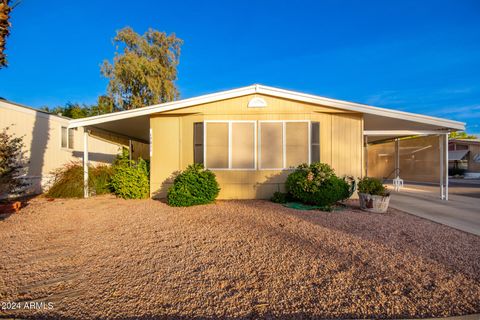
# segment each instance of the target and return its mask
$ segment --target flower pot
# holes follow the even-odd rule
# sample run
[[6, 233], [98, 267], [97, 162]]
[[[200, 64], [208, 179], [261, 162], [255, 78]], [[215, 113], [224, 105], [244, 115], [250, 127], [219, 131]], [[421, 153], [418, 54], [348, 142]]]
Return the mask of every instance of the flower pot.
[[359, 193], [360, 208], [365, 211], [367, 211], [377, 213], [384, 213], [387, 211], [389, 204], [390, 196], [384, 196], [372, 195], [363, 193]]
[[11, 213], [18, 213], [21, 207], [21, 202], [19, 201], [14, 202], [5, 204], [0, 204], [0, 214]]

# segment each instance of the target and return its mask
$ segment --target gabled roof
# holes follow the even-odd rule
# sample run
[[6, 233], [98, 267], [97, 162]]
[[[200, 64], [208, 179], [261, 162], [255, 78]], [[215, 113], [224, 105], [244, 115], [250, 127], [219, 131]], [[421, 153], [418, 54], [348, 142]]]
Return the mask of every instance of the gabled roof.
[[437, 126], [445, 129], [460, 130], [465, 130], [465, 123], [451, 120], [406, 112], [377, 107], [356, 103], [292, 91], [256, 84], [245, 87], [214, 93], [186, 99], [154, 105], [136, 109], [95, 116], [87, 118], [72, 120], [70, 122], [70, 127], [76, 127], [91, 126], [102, 123], [147, 115], [184, 108], [201, 104], [213, 102], [252, 94], [262, 94], [270, 96], [289, 99], [304, 102], [356, 112], [373, 115], [392, 118]]

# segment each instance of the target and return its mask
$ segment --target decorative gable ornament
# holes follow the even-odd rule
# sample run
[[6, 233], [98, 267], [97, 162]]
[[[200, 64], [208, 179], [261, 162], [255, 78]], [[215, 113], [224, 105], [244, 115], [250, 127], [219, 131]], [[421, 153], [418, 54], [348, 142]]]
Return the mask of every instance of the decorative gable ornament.
[[248, 106], [250, 108], [263, 108], [267, 106], [267, 105], [266, 101], [262, 98], [258, 97], [254, 97], [249, 101]]

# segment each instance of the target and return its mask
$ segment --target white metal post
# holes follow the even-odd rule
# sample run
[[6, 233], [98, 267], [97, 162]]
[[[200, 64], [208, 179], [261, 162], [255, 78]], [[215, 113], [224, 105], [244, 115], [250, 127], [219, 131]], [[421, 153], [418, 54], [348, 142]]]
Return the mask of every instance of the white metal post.
[[443, 136], [441, 135], [439, 135], [439, 140], [440, 166], [440, 181], [439, 179], [440, 185], [440, 195], [442, 200], [444, 200], [444, 150]]
[[89, 162], [88, 157], [88, 132], [86, 128], [84, 128], [84, 150], [83, 161], [84, 181], [84, 198], [88, 198], [89, 196], [89, 179], [88, 174], [89, 176], [89, 170], [88, 166]]
[[399, 147], [399, 140], [397, 137], [395, 140], [395, 153], [396, 157], [395, 162], [395, 178], [399, 177], [399, 166], [400, 162]]
[[449, 163], [448, 144], [448, 133], [446, 133], [445, 136], [445, 158], [446, 162], [445, 169], [445, 200], [448, 201], [449, 191], [449, 176], [448, 171], [449, 167]]
[[365, 172], [365, 176], [368, 177], [368, 136], [364, 136], [364, 158]]

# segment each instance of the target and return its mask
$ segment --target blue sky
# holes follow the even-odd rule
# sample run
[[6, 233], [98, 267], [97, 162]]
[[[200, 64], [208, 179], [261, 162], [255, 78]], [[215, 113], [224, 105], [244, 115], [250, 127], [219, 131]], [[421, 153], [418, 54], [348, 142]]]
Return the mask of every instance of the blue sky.
[[480, 133], [480, 1], [404, 1], [164, 1], [100, 1], [96, 2], [58, 1], [22, 0], [13, 13], [11, 34], [7, 43], [9, 67], [0, 70], [0, 97], [35, 107], [63, 105], [67, 102], [95, 103], [97, 95], [105, 93], [107, 82], [100, 74], [100, 65], [104, 59], [111, 59], [115, 51], [111, 41], [117, 30], [129, 25], [141, 34], [150, 27], [161, 31], [174, 32], [184, 40], [180, 61], [178, 83], [182, 98], [258, 83], [330, 97], [464, 121], [469, 132]]

